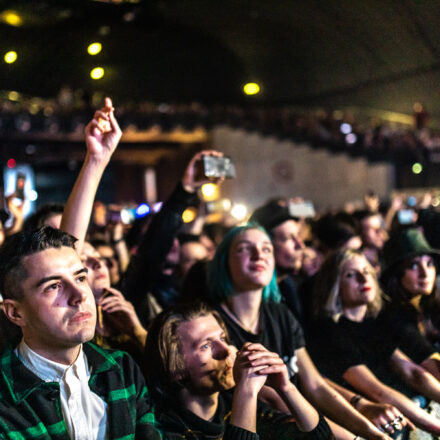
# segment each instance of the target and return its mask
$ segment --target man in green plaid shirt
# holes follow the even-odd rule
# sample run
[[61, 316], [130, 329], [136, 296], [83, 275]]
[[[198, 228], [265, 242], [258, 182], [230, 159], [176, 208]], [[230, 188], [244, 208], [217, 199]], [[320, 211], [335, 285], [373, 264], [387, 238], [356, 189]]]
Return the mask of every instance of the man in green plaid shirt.
[[0, 439], [156, 439], [161, 437], [155, 425], [153, 410], [143, 377], [138, 367], [126, 353], [102, 349], [90, 343], [95, 331], [96, 317], [96, 308], [93, 295], [86, 279], [87, 272], [74, 248], [75, 238], [64, 232], [47, 226], [35, 231], [21, 232], [9, 237], [0, 249], [0, 290], [4, 299], [4, 311], [7, 318], [22, 329], [23, 337], [18, 346], [5, 350], [0, 359]]

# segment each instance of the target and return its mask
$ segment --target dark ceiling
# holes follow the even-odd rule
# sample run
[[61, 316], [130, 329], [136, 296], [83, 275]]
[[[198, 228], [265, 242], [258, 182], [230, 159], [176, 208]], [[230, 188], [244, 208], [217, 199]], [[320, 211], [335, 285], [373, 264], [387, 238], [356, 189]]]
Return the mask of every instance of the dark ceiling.
[[[352, 106], [412, 113], [413, 102], [422, 102], [432, 115], [440, 115], [440, 2], [417, 0], [259, 0], [249, 1], [227, 0], [151, 0], [107, 2], [87, 0], [2, 0], [0, 10], [14, 10], [23, 18], [23, 26], [15, 27], [0, 23], [0, 53], [17, 50], [18, 60], [13, 64], [0, 63], [0, 90], [15, 90], [30, 95], [48, 97], [55, 96], [63, 84], [93, 92], [103, 91], [122, 101], [187, 102], [196, 100], [208, 103], [243, 103], [251, 101], [266, 104], [279, 103], [306, 106]], [[255, 81], [262, 85], [262, 94], [252, 97], [244, 97], [241, 88], [246, 81]], [[88, 71], [97, 64], [107, 69], [104, 78], [98, 81], [91, 80]], [[103, 51], [94, 58], [86, 53], [87, 45], [94, 41], [102, 41]]]

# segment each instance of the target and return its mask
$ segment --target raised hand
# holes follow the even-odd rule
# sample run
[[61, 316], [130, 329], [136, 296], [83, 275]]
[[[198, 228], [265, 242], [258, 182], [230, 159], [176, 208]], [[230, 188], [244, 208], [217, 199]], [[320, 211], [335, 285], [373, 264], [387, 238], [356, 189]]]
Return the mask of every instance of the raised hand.
[[254, 344], [246, 343], [241, 350], [237, 352], [233, 370], [235, 383], [237, 388], [243, 391], [247, 394], [250, 394], [256, 396], [266, 382], [267, 376], [260, 373], [267, 365], [252, 366], [249, 360], [249, 354], [251, 353], [248, 349], [249, 346]]
[[213, 150], [205, 150], [200, 152], [193, 156], [188, 165], [184, 173], [182, 180], [182, 184], [185, 190], [189, 192], [194, 192], [205, 183], [222, 181], [223, 179], [212, 179], [202, 178], [201, 180], [197, 174], [197, 163], [201, 161], [204, 155], [209, 155], [213, 156], [222, 157], [224, 153]]
[[146, 335], [146, 331], [140, 322], [135, 310], [131, 302], [127, 301], [120, 291], [113, 288], [107, 288], [105, 294], [99, 299], [98, 304], [105, 314], [106, 320], [114, 329], [121, 333], [136, 337], [143, 343], [144, 343]]
[[267, 376], [265, 385], [274, 388], [276, 391], [281, 392], [293, 385], [290, 381], [288, 371], [286, 365], [277, 353], [268, 351], [265, 347], [260, 344], [252, 343], [254, 344], [245, 344], [242, 349], [241, 353], [242, 357], [246, 359], [250, 367], [259, 369], [257, 374]]
[[114, 110], [111, 99], [107, 97], [105, 100], [105, 106], [99, 110], [95, 112], [94, 118], [90, 121], [85, 130], [85, 137], [88, 155], [93, 159], [99, 161], [108, 162], [110, 158], [117, 146], [122, 135], [122, 132], [118, 124], [114, 115]]

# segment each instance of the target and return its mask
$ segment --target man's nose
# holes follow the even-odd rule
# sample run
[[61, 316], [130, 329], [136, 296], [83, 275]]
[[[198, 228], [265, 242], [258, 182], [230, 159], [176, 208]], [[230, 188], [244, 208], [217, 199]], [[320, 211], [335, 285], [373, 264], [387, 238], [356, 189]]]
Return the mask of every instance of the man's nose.
[[215, 348], [214, 355], [216, 359], [223, 359], [227, 358], [230, 354], [230, 348], [228, 344], [226, 342], [222, 341], [217, 341], [213, 344], [215, 344]]
[[303, 241], [300, 237], [296, 237], [294, 238], [295, 250], [300, 250], [305, 249], [305, 245]]
[[79, 285], [75, 283], [72, 283], [68, 285], [69, 303], [71, 305], [76, 305], [80, 304], [86, 300], [88, 292], [87, 291], [87, 285], [84, 283], [80, 285]]

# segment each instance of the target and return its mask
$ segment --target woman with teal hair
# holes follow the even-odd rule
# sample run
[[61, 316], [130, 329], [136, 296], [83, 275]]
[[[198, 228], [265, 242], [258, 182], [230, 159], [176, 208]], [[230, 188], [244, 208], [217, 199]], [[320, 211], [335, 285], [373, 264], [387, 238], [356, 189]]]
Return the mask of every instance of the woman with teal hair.
[[[219, 302], [225, 301], [230, 295], [236, 295], [237, 293], [234, 289], [230, 273], [228, 262], [230, 248], [232, 243], [237, 236], [250, 229], [255, 229], [260, 231], [268, 236], [266, 230], [262, 227], [255, 223], [249, 223], [246, 225], [233, 228], [224, 238], [218, 247], [214, 258], [210, 266], [209, 274], [210, 294], [212, 301]], [[277, 283], [275, 269], [269, 284], [263, 287], [262, 298], [265, 301], [272, 301], [278, 303], [280, 302], [281, 296]]]
[[240, 350], [246, 342], [261, 344], [279, 355], [287, 365], [291, 380], [295, 384], [299, 382], [306, 397], [318, 410], [335, 422], [342, 425], [344, 429], [332, 423], [331, 428], [338, 438], [353, 438], [352, 433], [370, 439], [387, 439], [386, 435], [380, 432], [374, 425], [351, 406], [343, 397], [330, 387], [319, 373], [308, 355], [301, 326], [287, 307], [280, 302], [281, 295], [276, 284], [275, 262], [273, 246], [270, 238], [263, 228], [255, 224], [248, 224], [233, 229], [227, 234], [218, 248], [209, 270], [208, 276], [209, 296], [213, 306], [220, 314], [226, 325], [232, 343]]

